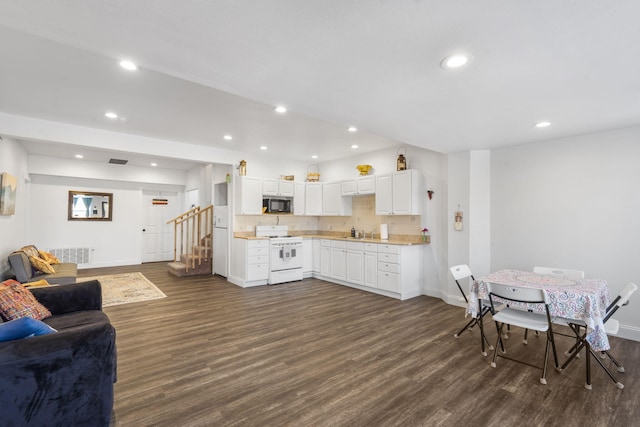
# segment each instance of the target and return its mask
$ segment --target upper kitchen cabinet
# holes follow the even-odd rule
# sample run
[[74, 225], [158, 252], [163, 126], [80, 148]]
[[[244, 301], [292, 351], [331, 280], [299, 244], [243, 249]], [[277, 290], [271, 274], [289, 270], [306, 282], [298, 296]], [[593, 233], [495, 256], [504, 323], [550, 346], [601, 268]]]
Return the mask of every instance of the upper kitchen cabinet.
[[277, 196], [290, 197], [294, 197], [294, 183], [293, 181], [273, 179], [263, 178], [263, 184], [262, 191], [263, 195]]
[[305, 215], [318, 216], [322, 215], [322, 209], [323, 205], [322, 200], [322, 182], [307, 182], [305, 190]]
[[262, 215], [262, 196], [263, 190], [262, 186], [263, 182], [262, 178], [258, 178], [243, 176], [236, 177], [235, 196], [235, 211], [236, 215]]
[[322, 183], [322, 216], [350, 216], [352, 213], [352, 201], [351, 197], [343, 197], [342, 192], [342, 183], [339, 181], [335, 182], [328, 182]]
[[422, 174], [417, 170], [406, 170], [388, 174], [376, 176], [376, 215], [422, 215], [422, 201], [423, 185]]
[[306, 200], [305, 196], [306, 192], [306, 186], [304, 182], [295, 182], [294, 185], [293, 210], [294, 215], [305, 215], [305, 208]]
[[371, 194], [375, 194], [375, 178], [374, 174], [369, 176], [363, 176], [355, 179], [351, 179], [342, 181], [342, 195], [345, 196], [366, 195]]

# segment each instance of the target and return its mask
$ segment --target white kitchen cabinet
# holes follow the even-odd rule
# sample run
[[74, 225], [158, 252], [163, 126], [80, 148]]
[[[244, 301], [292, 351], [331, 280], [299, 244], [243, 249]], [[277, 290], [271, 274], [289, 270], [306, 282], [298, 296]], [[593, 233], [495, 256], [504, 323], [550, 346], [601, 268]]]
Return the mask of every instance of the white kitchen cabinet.
[[236, 215], [262, 215], [262, 186], [263, 180], [260, 178], [241, 176], [237, 178], [235, 188], [235, 198], [236, 202], [235, 207], [235, 211]]
[[417, 170], [406, 170], [393, 173], [393, 183], [392, 198], [393, 214], [398, 215], [422, 215], [423, 193], [423, 185], [421, 172]]
[[378, 263], [377, 244], [373, 243], [365, 243], [364, 262], [364, 286], [372, 288], [377, 288]]
[[313, 272], [313, 244], [312, 239], [303, 238], [303, 243], [303, 277], [307, 278], [312, 276]]
[[331, 272], [330, 277], [333, 279], [342, 280], [346, 280], [346, 241], [339, 241], [331, 240], [331, 253], [330, 264], [331, 262], [330, 270]]
[[322, 215], [322, 195], [323, 197], [322, 183], [318, 182], [307, 182], [305, 190], [305, 215], [319, 216]]
[[321, 239], [312, 239], [312, 252], [313, 256], [312, 263], [312, 270], [313, 274], [319, 274], [321, 271]]
[[375, 194], [375, 175], [369, 175], [347, 180], [343, 180], [341, 184], [342, 195], [347, 196]]
[[294, 197], [294, 183], [293, 181], [264, 178], [263, 181], [263, 195], [290, 197]]
[[350, 216], [352, 212], [352, 201], [351, 197], [342, 197], [342, 184], [339, 180], [335, 182], [325, 182], [322, 186], [322, 216]]
[[417, 170], [406, 170], [388, 174], [376, 176], [376, 186], [375, 190], [376, 198], [376, 215], [422, 215], [423, 193], [423, 185], [422, 174]]
[[266, 285], [269, 272], [269, 239], [252, 240], [235, 238], [232, 245], [231, 270], [228, 280], [242, 287], [247, 287], [261, 285]]
[[321, 259], [320, 274], [327, 278], [331, 276], [331, 240], [323, 239], [321, 241]]
[[353, 284], [362, 285], [364, 284], [364, 267], [365, 243], [361, 242], [356, 242], [348, 241], [346, 247], [346, 281]]
[[305, 215], [305, 196], [306, 190], [305, 192], [306, 187], [304, 182], [295, 182], [294, 185], [293, 210], [293, 215]]
[[376, 175], [375, 208], [376, 215], [392, 215], [392, 191], [393, 187], [392, 180], [392, 174], [387, 174], [383, 175]]

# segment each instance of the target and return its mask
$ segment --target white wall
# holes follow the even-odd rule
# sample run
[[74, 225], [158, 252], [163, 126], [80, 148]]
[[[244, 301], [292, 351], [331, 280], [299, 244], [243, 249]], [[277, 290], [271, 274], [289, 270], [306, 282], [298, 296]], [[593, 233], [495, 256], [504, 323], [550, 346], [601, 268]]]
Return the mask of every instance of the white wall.
[[[640, 127], [630, 128], [494, 150], [491, 157], [491, 270], [507, 268], [530, 270], [537, 265], [583, 269], [588, 277], [605, 278], [608, 282], [612, 295], [616, 295], [628, 281], [640, 283], [640, 244], [640, 222], [636, 218], [640, 210], [640, 193], [637, 188], [640, 181]], [[616, 317], [621, 321], [621, 336], [640, 340], [640, 295], [633, 295], [630, 307], [623, 308]]]
[[27, 155], [26, 151], [19, 142], [7, 137], [3, 137], [0, 141], [0, 173], [8, 173], [16, 178], [17, 182], [15, 215], [0, 215], [0, 277], [8, 268], [7, 257], [13, 251], [28, 243], [23, 239], [26, 226], [25, 214], [28, 210], [27, 201], [28, 186], [25, 183], [25, 178], [28, 179], [27, 168]]
[[[32, 209], [27, 215], [30, 226], [26, 237], [28, 241], [43, 249], [54, 249], [84, 247], [94, 248], [91, 265], [85, 267], [95, 267], [137, 264], [141, 262], [141, 252], [140, 191], [114, 188], [109, 189], [101, 188], [75, 187], [71, 188], [67, 185], [52, 185], [41, 183], [32, 183], [30, 192]], [[84, 191], [113, 192], [113, 221], [68, 221], [67, 214], [68, 193], [69, 189]]]

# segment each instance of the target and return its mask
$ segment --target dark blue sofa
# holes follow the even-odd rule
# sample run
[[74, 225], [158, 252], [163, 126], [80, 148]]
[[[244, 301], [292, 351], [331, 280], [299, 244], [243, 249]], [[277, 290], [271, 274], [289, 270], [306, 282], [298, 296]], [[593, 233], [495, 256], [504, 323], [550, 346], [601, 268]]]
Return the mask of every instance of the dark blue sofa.
[[113, 385], [116, 380], [116, 351], [115, 330], [107, 316], [102, 311], [101, 285], [97, 280], [83, 283], [37, 288], [30, 289], [36, 299], [51, 312], [53, 316], [42, 320], [59, 331], [57, 333], [0, 343], [0, 400], [2, 404], [0, 422], [4, 427], [21, 426], [108, 426], [113, 408]]

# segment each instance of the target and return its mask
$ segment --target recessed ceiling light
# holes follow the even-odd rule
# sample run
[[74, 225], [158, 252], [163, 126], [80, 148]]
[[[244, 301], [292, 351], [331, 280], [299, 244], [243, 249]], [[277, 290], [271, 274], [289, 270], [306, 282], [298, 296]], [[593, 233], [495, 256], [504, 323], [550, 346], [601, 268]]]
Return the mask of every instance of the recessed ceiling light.
[[357, 149], [359, 146], [356, 144], [352, 144], [354, 145], [351, 145], [352, 150], [353, 149]]
[[260, 149], [262, 150], [266, 150], [269, 148], [266, 146], [260, 146]]
[[112, 119], [117, 119], [118, 117], [118, 115], [114, 112], [110, 112], [110, 111], [105, 113], [105, 117]]
[[357, 130], [358, 129], [354, 126], [350, 126], [348, 129], [349, 132], [356, 132]]
[[227, 134], [222, 137], [226, 140], [231, 140], [233, 139], [231, 135]]
[[311, 158], [313, 159], [317, 159], [318, 157], [318, 155], [312, 155]]
[[159, 166], [158, 165], [157, 163], [150, 163], [150, 166], [155, 167]]
[[535, 127], [539, 128], [543, 128], [548, 127], [552, 124], [551, 123], [550, 121], [540, 121], [535, 124]]
[[82, 159], [83, 157], [83, 155], [81, 154], [77, 154], [76, 153], [75, 158]]
[[286, 107], [282, 106], [277, 106], [273, 109], [278, 113], [282, 113], [281, 114], [286, 112], [287, 111]]
[[129, 71], [136, 71], [138, 68], [136, 64], [128, 60], [121, 60], [119, 64], [121, 67]]
[[456, 54], [444, 58], [441, 62], [441, 67], [445, 69], [452, 69], [461, 67], [469, 63], [470, 58], [468, 55], [460, 54]]

